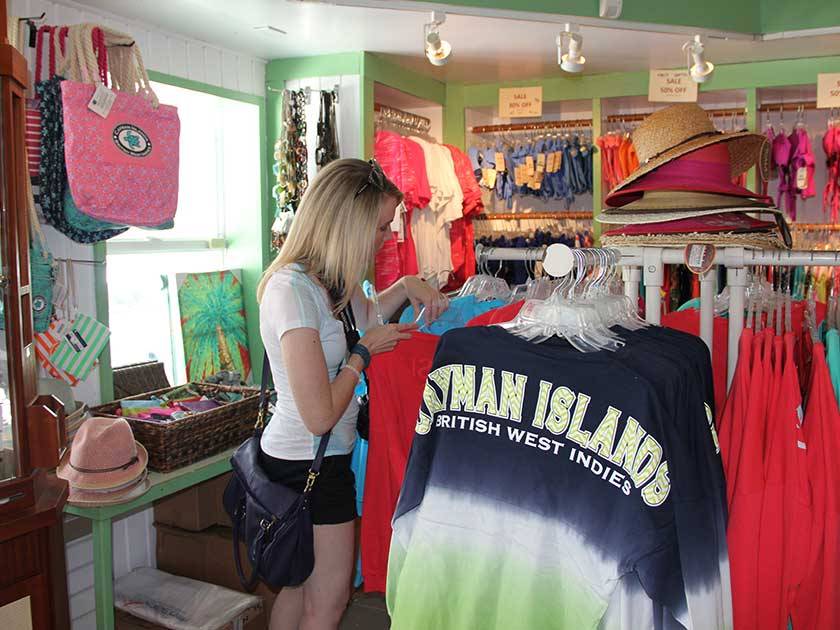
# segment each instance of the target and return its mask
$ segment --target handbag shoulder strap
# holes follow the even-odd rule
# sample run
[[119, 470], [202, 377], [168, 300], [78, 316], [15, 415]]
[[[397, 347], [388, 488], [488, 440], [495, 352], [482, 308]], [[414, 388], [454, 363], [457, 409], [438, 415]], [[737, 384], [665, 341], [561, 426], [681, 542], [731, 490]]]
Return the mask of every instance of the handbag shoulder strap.
[[259, 431], [265, 428], [268, 408], [269, 398], [268, 392], [269, 388], [270, 370], [270, 362], [267, 349], [264, 354], [258, 409], [258, 415], [255, 429]]

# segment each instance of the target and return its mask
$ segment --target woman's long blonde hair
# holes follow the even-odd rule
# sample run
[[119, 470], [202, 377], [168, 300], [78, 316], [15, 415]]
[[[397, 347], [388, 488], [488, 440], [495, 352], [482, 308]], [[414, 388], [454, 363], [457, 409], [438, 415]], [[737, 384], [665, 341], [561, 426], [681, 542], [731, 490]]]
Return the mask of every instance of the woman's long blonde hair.
[[358, 196], [357, 191], [369, 181], [372, 167], [370, 163], [356, 159], [341, 159], [332, 162], [323, 168], [313, 180], [304, 195], [295, 216], [289, 233], [278, 255], [265, 271], [257, 287], [257, 299], [261, 301], [270, 277], [278, 270], [291, 263], [297, 263], [321, 282], [331, 295], [336, 313], [346, 306], [355, 288], [364, 278], [374, 260], [375, 238], [382, 198], [386, 195], [401, 201], [403, 196], [397, 187], [385, 177], [382, 191], [370, 182]]

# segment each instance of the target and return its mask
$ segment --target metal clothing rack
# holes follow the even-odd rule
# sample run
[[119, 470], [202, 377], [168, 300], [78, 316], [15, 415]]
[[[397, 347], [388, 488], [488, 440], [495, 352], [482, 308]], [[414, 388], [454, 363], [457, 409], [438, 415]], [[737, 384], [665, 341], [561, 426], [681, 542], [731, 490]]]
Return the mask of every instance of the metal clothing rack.
[[377, 116], [377, 120], [398, 126], [424, 134], [428, 134], [431, 128], [431, 121], [429, 118], [378, 103], [374, 103], [374, 111]]
[[840, 224], [802, 223], [791, 224], [789, 228], [793, 231], [816, 232], [840, 232]]
[[816, 101], [795, 101], [791, 102], [786, 102], [764, 103], [758, 107], [758, 111], [764, 113], [774, 113], [784, 111], [796, 111], [813, 110], [817, 109]]
[[[638, 122], [643, 121], [654, 112], [643, 112], [645, 113], [623, 114], [609, 115], [605, 117], [605, 122], [610, 123], [621, 123]], [[747, 114], [747, 109], [743, 107], [741, 108], [705, 109], [706, 114], [713, 118], [720, 118], [736, 116], [743, 116]]]
[[[727, 270], [727, 284], [730, 294], [728, 337], [728, 357], [727, 384], [731, 384], [738, 358], [739, 342], [744, 325], [744, 313], [748, 280], [747, 268], [754, 266], [821, 266], [840, 267], [840, 251], [774, 250], [749, 250], [739, 247], [725, 247], [716, 250], [712, 262], [712, 266], [724, 266]], [[635, 302], [639, 295], [639, 283], [644, 277], [646, 312], [646, 319], [650, 324], [661, 325], [661, 289], [664, 283], [664, 265], [669, 264], [685, 264], [685, 249], [680, 247], [663, 248], [651, 247], [616, 247], [621, 254], [622, 277], [626, 295]], [[711, 353], [713, 349], [714, 303], [716, 284], [716, 273], [711, 270], [700, 276], [700, 335]], [[490, 248], [479, 245], [476, 249], [476, 260], [507, 260], [540, 261], [544, 259], [547, 248]]]
[[544, 121], [528, 123], [518, 123], [476, 126], [470, 128], [471, 133], [478, 134], [529, 131], [539, 131], [555, 129], [572, 129], [592, 126], [592, 118], [587, 119], [578, 119], [566, 120]]
[[[331, 92], [334, 96], [334, 102], [338, 103], [340, 87], [337, 83], [332, 89], [324, 89], [312, 88], [308, 86], [299, 89], [304, 92], [305, 100], [307, 105], [311, 103], [311, 94], [314, 92]], [[285, 88], [281, 89], [270, 86], [267, 86], [267, 90], [271, 92], [282, 93], [288, 90]], [[289, 91], [299, 91], [297, 90], [293, 90], [289, 89]]]
[[557, 212], [540, 212], [528, 213], [524, 212], [514, 213], [489, 213], [477, 215], [473, 220], [584, 220], [593, 220], [593, 212], [574, 212], [561, 211]]

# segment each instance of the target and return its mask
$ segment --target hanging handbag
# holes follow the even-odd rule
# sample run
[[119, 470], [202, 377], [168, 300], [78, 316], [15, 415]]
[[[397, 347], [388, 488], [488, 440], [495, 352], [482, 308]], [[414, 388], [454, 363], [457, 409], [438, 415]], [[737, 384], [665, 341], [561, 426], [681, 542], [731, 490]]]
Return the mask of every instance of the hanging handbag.
[[[180, 121], [175, 106], [160, 105], [152, 89], [138, 46], [130, 37], [102, 28], [108, 45], [109, 66], [116, 96], [105, 118], [88, 107], [97, 89], [96, 85], [65, 80], [61, 86], [67, 179], [75, 206], [87, 216], [114, 224], [147, 227], [160, 226], [174, 219], [178, 198]], [[71, 68], [75, 62], [81, 68], [82, 76], [89, 76], [96, 65], [93, 49], [85, 44], [93, 37], [91, 24], [74, 31], [70, 36], [85, 43], [71, 49], [82, 51], [67, 63]], [[124, 40], [127, 45], [116, 45]]]
[[[304, 491], [300, 493], [268, 478], [260, 464], [260, 442], [268, 409], [270, 364], [267, 352], [264, 358], [258, 414], [254, 435], [237, 448], [231, 459], [233, 474], [223, 494], [223, 505], [233, 524], [233, 547], [236, 570], [243, 587], [251, 592], [260, 580], [274, 588], [300, 585], [308, 578], [314, 567], [314, 551], [313, 526], [309, 509], [311, 491], [317, 478], [330, 437], [330, 431], [323, 435], [309, 472]], [[252, 568], [250, 577], [245, 576], [240, 555], [240, 541], [245, 543]]]
[[[26, 182], [26, 189], [30, 226], [30, 272], [31, 300], [33, 315], [33, 325], [35, 333], [45, 332], [49, 327], [53, 312], [53, 292], [55, 281], [55, 261], [47, 246], [47, 242], [40, 225], [35, 205], [31, 181], [27, 177]], [[28, 154], [28, 149], [24, 147], [24, 152]]]
[[[96, 45], [98, 39], [94, 34], [98, 29], [91, 25], [76, 25], [69, 27], [42, 27], [38, 33], [39, 48], [36, 52], [36, 74], [40, 75], [43, 38], [48, 36], [49, 54], [49, 78], [36, 84], [41, 125], [39, 176], [39, 202], [44, 220], [53, 227], [76, 242], [88, 244], [110, 239], [126, 231], [128, 227], [90, 224], [78, 219], [66, 205], [67, 189], [67, 177], [65, 159], [64, 119], [62, 102], [61, 85], [65, 75], [79, 80], [96, 81], [107, 71], [107, 61], [103, 61]], [[89, 59], [90, 67], [82, 65], [81, 57]], [[69, 51], [65, 40], [72, 37]], [[89, 49], [89, 54], [85, 56], [82, 51]], [[54, 41], [57, 36], [59, 45]]]

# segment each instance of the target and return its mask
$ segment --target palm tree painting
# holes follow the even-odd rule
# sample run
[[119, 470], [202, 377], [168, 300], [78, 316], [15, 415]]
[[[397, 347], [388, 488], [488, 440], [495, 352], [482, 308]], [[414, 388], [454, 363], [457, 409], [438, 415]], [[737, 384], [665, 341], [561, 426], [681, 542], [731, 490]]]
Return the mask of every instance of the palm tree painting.
[[179, 308], [188, 381], [198, 381], [224, 370], [239, 372], [243, 379], [247, 380], [251, 370], [242, 286], [237, 272], [227, 270], [218, 272], [178, 274], [177, 279]]

